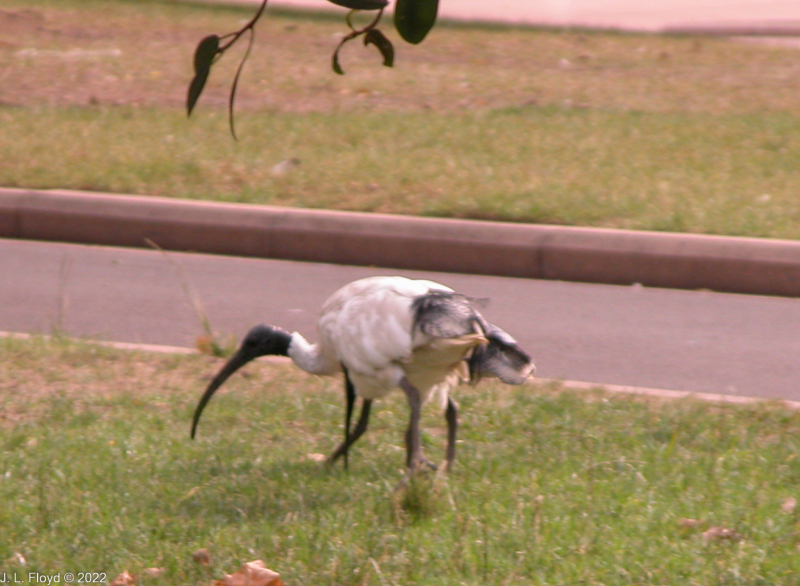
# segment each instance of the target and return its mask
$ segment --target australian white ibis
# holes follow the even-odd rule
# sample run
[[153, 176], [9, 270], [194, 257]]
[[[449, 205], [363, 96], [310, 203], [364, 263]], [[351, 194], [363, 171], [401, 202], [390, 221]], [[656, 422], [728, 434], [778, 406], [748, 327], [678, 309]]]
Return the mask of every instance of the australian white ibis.
[[[495, 376], [507, 384], [522, 384], [534, 372], [534, 366], [530, 358], [507, 333], [485, 321], [471, 299], [435, 282], [392, 276], [359, 279], [341, 288], [324, 303], [318, 323], [318, 343], [312, 344], [298, 333], [289, 333], [275, 326], [259, 325], [250, 330], [237, 350], [211, 382], [199, 402], [194, 415], [191, 433], [193, 439], [203, 409], [214, 393], [228, 377], [249, 361], [264, 355], [288, 355], [297, 366], [312, 374], [331, 375], [344, 371], [346, 405], [344, 441], [327, 460], [331, 464], [343, 455], [346, 468], [349, 448], [366, 431], [372, 401], [399, 387], [406, 395], [412, 413], [406, 435], [406, 466], [412, 471], [422, 464], [429, 464], [422, 455], [419, 426], [421, 405], [435, 394], [441, 398], [448, 426], [446, 466], [450, 467], [454, 459], [458, 408], [448, 392], [463, 379], [475, 384], [482, 376]], [[356, 396], [362, 397], [362, 410], [356, 426], [351, 430], [351, 418]]]

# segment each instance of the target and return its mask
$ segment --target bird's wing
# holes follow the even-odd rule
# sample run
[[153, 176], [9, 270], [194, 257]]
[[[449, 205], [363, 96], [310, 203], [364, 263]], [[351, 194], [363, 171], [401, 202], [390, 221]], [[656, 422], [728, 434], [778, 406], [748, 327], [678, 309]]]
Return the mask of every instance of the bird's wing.
[[424, 295], [418, 297], [412, 302], [413, 320], [414, 328], [431, 337], [444, 338], [454, 338], [480, 332], [481, 316], [472, 306], [472, 302], [468, 297], [449, 291], [430, 291]]
[[319, 321], [320, 338], [335, 349], [340, 361], [352, 370], [371, 376], [378, 376], [378, 371], [389, 368], [392, 364], [410, 357], [412, 352], [412, 315], [410, 307], [416, 293], [427, 290], [413, 285], [415, 281], [398, 277], [375, 277], [356, 281], [339, 290], [326, 303]]
[[522, 384], [533, 374], [535, 367], [529, 355], [519, 346], [514, 338], [498, 327], [483, 321], [482, 325], [488, 344], [477, 346], [469, 360], [470, 380], [475, 383], [485, 376], [494, 376], [507, 384]]
[[361, 396], [378, 396], [397, 384], [404, 375], [413, 378], [418, 387], [427, 388], [439, 383], [476, 345], [487, 343], [481, 325], [483, 321], [479, 313], [472, 307], [470, 299], [434, 282], [396, 277], [373, 277], [353, 282], [336, 292], [325, 304], [319, 323], [320, 338], [322, 345], [335, 351], [338, 361], [348, 368]]

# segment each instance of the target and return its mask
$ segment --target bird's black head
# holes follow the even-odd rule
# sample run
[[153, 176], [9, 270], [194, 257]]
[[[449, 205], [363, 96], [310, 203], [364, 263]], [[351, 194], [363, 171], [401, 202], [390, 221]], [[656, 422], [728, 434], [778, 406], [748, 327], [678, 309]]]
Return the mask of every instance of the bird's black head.
[[247, 334], [243, 340], [237, 353], [248, 362], [253, 359], [261, 356], [270, 355], [274, 355], [287, 356], [289, 346], [291, 342], [291, 336], [288, 332], [277, 327], [266, 325], [259, 325], [252, 328]]
[[535, 367], [530, 357], [509, 334], [492, 324], [486, 323], [483, 328], [488, 343], [476, 347], [468, 362], [471, 383], [475, 384], [484, 376], [494, 376], [507, 384], [522, 384], [534, 373]]
[[291, 338], [291, 334], [279, 328], [267, 325], [259, 325], [252, 328], [244, 338], [239, 348], [214, 378], [209, 385], [197, 406], [192, 423], [191, 437], [194, 438], [198, 422], [204, 408], [215, 392], [230, 376], [247, 363], [260, 356], [273, 355], [287, 356]]

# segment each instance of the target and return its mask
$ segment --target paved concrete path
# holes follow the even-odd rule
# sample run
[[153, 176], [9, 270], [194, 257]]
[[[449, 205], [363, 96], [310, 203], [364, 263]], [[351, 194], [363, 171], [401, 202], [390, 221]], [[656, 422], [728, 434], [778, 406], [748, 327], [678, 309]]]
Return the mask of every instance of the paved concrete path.
[[800, 400], [800, 299], [756, 296], [408, 271], [232, 257], [0, 239], [0, 331], [48, 333], [57, 327], [69, 334], [116, 341], [191, 346], [202, 329], [183, 289], [188, 286], [202, 302], [216, 330], [241, 336], [252, 324], [267, 322], [303, 332], [314, 339], [316, 314], [323, 300], [343, 283], [364, 276], [389, 273], [437, 279], [469, 295], [491, 299], [485, 313], [490, 320], [512, 332], [535, 357], [541, 377], [655, 388]]
[[[699, 30], [728, 31], [738, 33], [797, 33], [800, 29], [800, 0], [650, 0], [646, 2], [639, 0], [496, 0], [489, 2], [482, 0], [440, 0], [439, 17], [449, 19], [554, 26], [572, 26], [654, 32], [677, 30]], [[270, 0], [270, 6], [296, 7], [345, 11], [322, 0]], [[262, 0], [209, 0], [213, 2], [258, 3]]]

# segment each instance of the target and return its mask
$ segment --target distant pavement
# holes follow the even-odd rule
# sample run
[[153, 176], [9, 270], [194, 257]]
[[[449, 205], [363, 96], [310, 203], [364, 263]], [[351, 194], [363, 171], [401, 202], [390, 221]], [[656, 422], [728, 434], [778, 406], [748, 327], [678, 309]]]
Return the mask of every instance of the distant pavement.
[[[800, 0], [536, 0], [440, 0], [439, 17], [447, 19], [533, 25], [582, 27], [652, 32], [689, 31], [728, 32], [734, 34], [800, 34]], [[271, 0], [270, 7], [296, 7], [345, 11], [323, 0]], [[209, 0], [213, 2], [258, 3], [261, 0]]]

